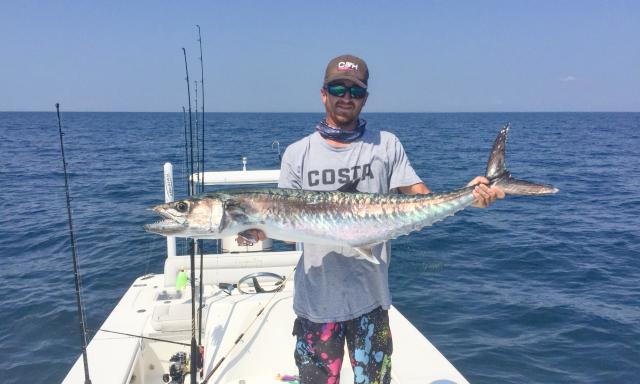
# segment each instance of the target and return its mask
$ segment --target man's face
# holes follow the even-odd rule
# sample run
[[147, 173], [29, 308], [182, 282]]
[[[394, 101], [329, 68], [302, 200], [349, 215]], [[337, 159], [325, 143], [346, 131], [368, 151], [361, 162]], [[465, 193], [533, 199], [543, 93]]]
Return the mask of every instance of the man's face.
[[[348, 90], [342, 97], [332, 95], [323, 87], [321, 91], [322, 100], [326, 110], [327, 116], [327, 121], [330, 125], [334, 125], [340, 128], [351, 125], [354, 122], [356, 122], [361, 111], [366, 102], [368, 96], [367, 92], [363, 98], [353, 98]], [[341, 80], [330, 84], [340, 84], [350, 88], [355, 85], [351, 80]]]

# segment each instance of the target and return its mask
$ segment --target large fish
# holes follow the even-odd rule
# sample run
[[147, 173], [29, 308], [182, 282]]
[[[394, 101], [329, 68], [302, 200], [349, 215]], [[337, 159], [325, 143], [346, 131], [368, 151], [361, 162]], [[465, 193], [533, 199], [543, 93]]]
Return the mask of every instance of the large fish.
[[[353, 247], [367, 260], [377, 263], [371, 252], [373, 246], [431, 225], [471, 205], [474, 200], [473, 185], [445, 193], [433, 193], [426, 195], [384, 195], [356, 192], [357, 179], [336, 191], [324, 192], [289, 189], [237, 189], [206, 193], [186, 199], [156, 206], [153, 210], [166, 219], [153, 224], [145, 225], [145, 230], [164, 235], [208, 239], [217, 239], [244, 233], [249, 229], [261, 229], [268, 237], [280, 240]], [[538, 195], [555, 193], [559, 190], [551, 186], [533, 183], [512, 178], [505, 166], [505, 144], [510, 125], [506, 125], [499, 133], [494, 143], [485, 174], [491, 186], [499, 186], [506, 194], [521, 195]]]

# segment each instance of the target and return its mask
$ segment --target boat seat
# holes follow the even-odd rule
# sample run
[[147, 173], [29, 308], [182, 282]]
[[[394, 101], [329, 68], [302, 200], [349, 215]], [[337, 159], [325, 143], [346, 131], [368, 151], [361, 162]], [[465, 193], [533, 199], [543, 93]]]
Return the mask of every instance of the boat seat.
[[[188, 288], [182, 292], [177, 292], [172, 286], [156, 294], [155, 299], [155, 304], [150, 319], [150, 324], [155, 331], [162, 332], [170, 332], [191, 331], [191, 294]], [[209, 285], [204, 286], [204, 298], [210, 298], [220, 292]], [[209, 306], [205, 305], [203, 309], [203, 313], [202, 318], [206, 320]]]
[[[249, 254], [232, 254], [234, 253], [205, 255], [203, 265], [203, 276], [204, 284], [216, 286], [220, 283], [235, 283], [241, 278], [249, 273], [265, 271], [285, 276], [289, 275], [293, 268], [297, 263], [301, 255], [301, 251], [283, 251], [281, 252], [256, 252]], [[188, 256], [173, 256], [166, 259], [164, 267], [164, 287], [174, 287], [177, 274], [183, 269], [190, 275], [190, 262]], [[199, 276], [200, 262], [196, 256], [196, 275]]]
[[150, 320], [152, 326], [154, 330], [159, 331], [175, 332], [176, 331], [186, 331], [191, 329], [191, 303], [190, 301], [180, 304], [161, 305], [156, 305]]

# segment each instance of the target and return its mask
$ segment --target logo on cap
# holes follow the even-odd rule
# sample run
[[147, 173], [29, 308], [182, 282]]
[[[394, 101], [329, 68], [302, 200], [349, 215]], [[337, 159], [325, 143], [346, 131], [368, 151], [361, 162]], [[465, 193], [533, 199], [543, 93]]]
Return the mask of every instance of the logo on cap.
[[358, 69], [358, 65], [352, 62], [348, 61], [343, 61], [338, 63], [337, 68], [338, 71], [348, 71], [353, 70], [357, 71]]

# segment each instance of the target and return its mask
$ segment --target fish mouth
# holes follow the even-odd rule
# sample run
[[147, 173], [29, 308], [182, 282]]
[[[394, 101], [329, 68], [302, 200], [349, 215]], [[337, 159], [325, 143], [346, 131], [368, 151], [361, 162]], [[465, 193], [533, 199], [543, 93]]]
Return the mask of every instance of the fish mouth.
[[169, 235], [181, 232], [188, 227], [186, 224], [181, 224], [171, 219], [167, 219], [144, 225], [144, 230], [148, 232], [155, 233], [163, 235]]
[[144, 225], [144, 230], [148, 232], [157, 233], [163, 235], [169, 235], [181, 232], [187, 228], [186, 218], [173, 214], [164, 207], [162, 206], [158, 206], [152, 209], [152, 210], [157, 213], [165, 219], [153, 223]]

